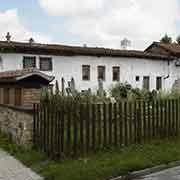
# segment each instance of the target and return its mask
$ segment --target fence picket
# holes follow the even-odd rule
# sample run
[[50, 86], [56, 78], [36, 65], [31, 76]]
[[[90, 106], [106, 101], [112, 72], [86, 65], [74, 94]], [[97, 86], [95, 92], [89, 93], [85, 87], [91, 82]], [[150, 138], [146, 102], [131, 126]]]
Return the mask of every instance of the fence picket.
[[106, 108], [107, 110], [106, 105], [104, 102], [103, 107], [103, 135], [104, 145], [106, 148], [107, 144], [107, 115]]
[[117, 129], [118, 126], [117, 121], [117, 104], [115, 103], [113, 107], [114, 107], [114, 145], [117, 146], [117, 136], [118, 138]]
[[98, 131], [97, 129], [98, 133], [98, 146], [101, 147], [102, 141], [102, 122], [101, 124], [102, 120], [102, 116], [101, 111], [102, 110], [101, 106], [102, 108], [101, 104], [98, 104], [98, 110], [97, 114], [98, 112], [97, 118], [98, 116]]

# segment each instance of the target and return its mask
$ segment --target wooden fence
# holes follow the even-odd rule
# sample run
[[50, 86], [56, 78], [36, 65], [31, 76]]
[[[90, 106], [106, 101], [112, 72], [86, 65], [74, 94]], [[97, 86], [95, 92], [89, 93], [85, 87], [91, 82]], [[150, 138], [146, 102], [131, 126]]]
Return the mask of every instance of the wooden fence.
[[60, 106], [49, 104], [34, 104], [34, 143], [36, 147], [45, 152], [52, 158], [60, 159], [66, 156], [68, 157], [73, 156], [81, 156], [90, 152], [105, 148], [127, 146], [131, 144], [142, 143], [147, 142], [153, 139], [177, 136], [179, 132], [179, 111], [180, 113], [179, 105], [180, 101], [177, 99], [173, 99], [169, 100], [161, 100], [149, 102], [142, 101], [132, 102], [128, 102], [96, 104], [91, 104], [67, 103]]

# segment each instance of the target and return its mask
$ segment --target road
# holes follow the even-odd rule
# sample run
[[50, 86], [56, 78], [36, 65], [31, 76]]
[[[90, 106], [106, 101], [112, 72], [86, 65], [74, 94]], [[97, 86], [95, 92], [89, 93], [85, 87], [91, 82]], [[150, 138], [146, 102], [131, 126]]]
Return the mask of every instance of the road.
[[180, 166], [176, 167], [168, 169], [162, 171], [147, 175], [143, 177], [134, 179], [135, 180], [180, 180]]

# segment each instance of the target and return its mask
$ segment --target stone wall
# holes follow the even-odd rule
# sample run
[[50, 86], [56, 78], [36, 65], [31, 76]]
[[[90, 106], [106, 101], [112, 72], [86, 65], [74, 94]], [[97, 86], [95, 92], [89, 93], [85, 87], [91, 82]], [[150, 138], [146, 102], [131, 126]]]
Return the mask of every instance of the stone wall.
[[9, 135], [16, 144], [26, 149], [30, 149], [32, 146], [33, 125], [33, 113], [32, 109], [25, 109], [13, 107], [5, 105], [0, 105], [0, 128], [1, 132], [3, 132]]

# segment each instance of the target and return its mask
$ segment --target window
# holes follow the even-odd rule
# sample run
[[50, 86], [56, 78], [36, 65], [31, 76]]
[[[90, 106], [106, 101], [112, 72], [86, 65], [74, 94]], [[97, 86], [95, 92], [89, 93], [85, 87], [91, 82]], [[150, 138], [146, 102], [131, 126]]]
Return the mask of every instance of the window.
[[140, 81], [140, 77], [138, 76], [136, 76], [136, 81], [139, 82]]
[[22, 92], [21, 88], [15, 88], [15, 105], [17, 106], [21, 106], [22, 105], [21, 101], [22, 103]]
[[143, 89], [149, 90], [149, 78], [150, 80], [149, 76], [144, 76], [143, 79]]
[[3, 103], [5, 104], [9, 104], [10, 102], [10, 96], [9, 98], [10, 94], [10, 89], [8, 88], [4, 88], [3, 91]]
[[89, 79], [90, 81], [90, 65], [83, 65], [82, 68], [82, 80], [88, 81]]
[[40, 57], [40, 70], [43, 71], [52, 71], [52, 58], [48, 57]]
[[161, 90], [162, 88], [162, 77], [157, 77], [156, 80], [156, 88], [157, 90]]
[[105, 81], [105, 66], [98, 66], [98, 80], [100, 80], [100, 79], [104, 81]]
[[0, 58], [0, 70], [3, 70], [3, 61], [1, 55]]
[[120, 79], [120, 67], [116, 66], [114, 66], [113, 69], [113, 81], [119, 81]]
[[36, 57], [26, 56], [24, 56], [23, 59], [23, 68], [36, 68]]

